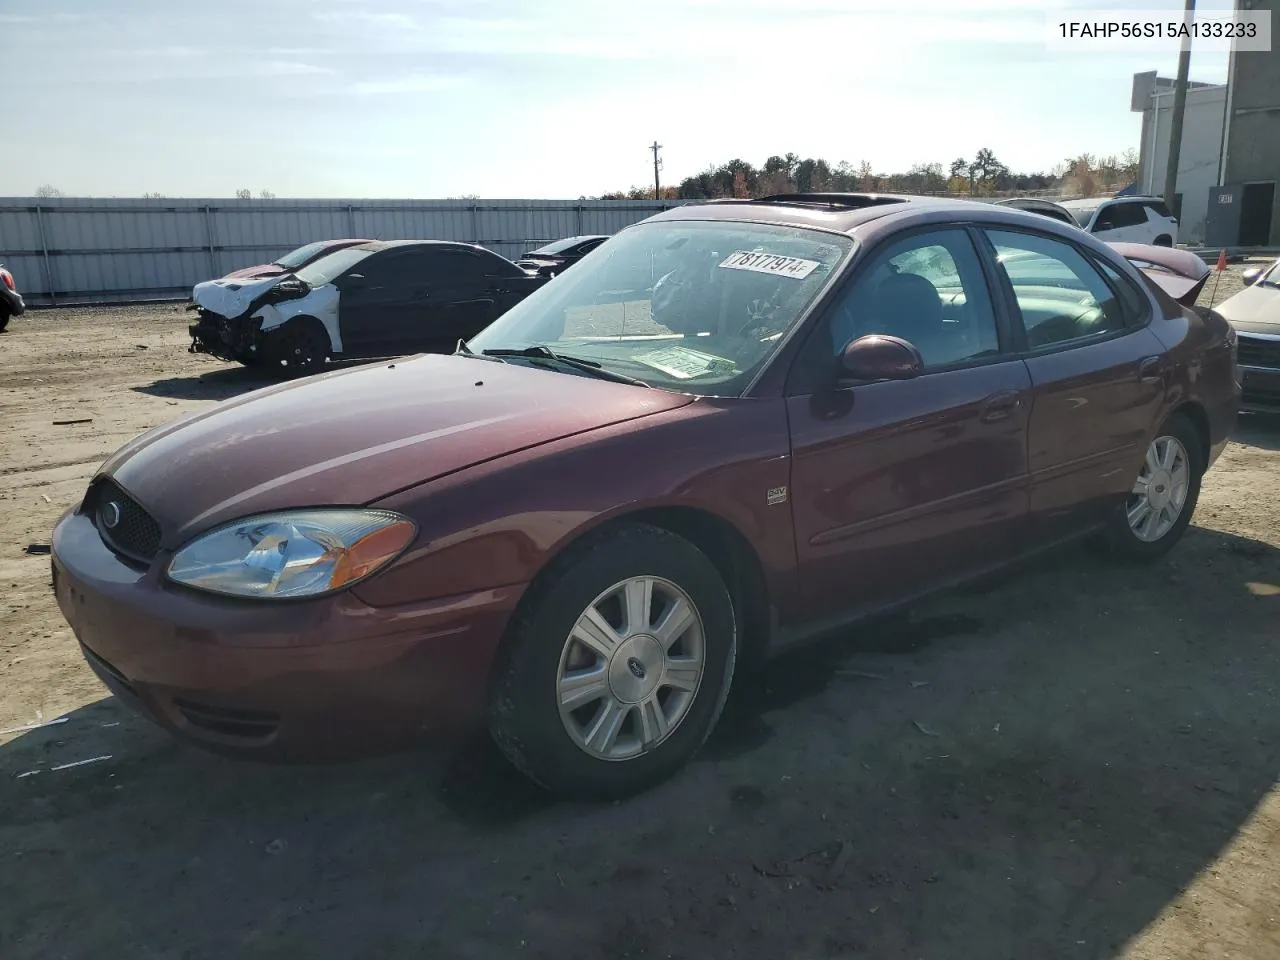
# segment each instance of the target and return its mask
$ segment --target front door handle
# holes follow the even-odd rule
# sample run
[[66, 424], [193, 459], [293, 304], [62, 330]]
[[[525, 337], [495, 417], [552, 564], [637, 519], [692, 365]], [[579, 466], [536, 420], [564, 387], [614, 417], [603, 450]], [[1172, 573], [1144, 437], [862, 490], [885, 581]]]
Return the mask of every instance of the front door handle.
[[982, 423], [990, 423], [1005, 420], [1013, 416], [1022, 409], [1024, 402], [1021, 392], [1011, 390], [999, 392], [988, 397], [983, 402], [979, 418]]

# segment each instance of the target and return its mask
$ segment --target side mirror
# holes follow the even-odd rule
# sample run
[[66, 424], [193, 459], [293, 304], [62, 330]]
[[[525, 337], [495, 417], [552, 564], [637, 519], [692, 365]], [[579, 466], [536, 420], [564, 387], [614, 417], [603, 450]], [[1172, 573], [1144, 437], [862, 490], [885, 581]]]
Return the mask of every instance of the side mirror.
[[923, 360], [917, 348], [906, 340], [889, 335], [873, 334], [855, 339], [845, 346], [840, 356], [840, 366], [846, 377], [861, 381], [906, 380], [917, 376], [923, 371]]
[[1244, 285], [1253, 285], [1259, 278], [1263, 271], [1263, 267], [1254, 267], [1243, 272], [1242, 277]]

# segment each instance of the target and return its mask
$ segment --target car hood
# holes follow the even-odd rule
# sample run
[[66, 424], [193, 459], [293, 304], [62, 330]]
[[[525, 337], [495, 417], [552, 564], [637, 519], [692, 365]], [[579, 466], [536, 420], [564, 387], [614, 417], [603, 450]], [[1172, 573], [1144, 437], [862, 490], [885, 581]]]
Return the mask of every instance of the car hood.
[[277, 276], [286, 272], [285, 268], [275, 263], [246, 267], [229, 273], [220, 279], [226, 280], [243, 279], [255, 277]]
[[1244, 288], [1214, 308], [1239, 331], [1280, 335], [1280, 288], [1254, 285]]
[[196, 306], [225, 317], [236, 317], [244, 313], [256, 299], [283, 279], [288, 274], [282, 273], [273, 276], [242, 279], [222, 278], [197, 284], [193, 289], [192, 299]]
[[155, 429], [126, 445], [104, 464], [98, 475], [111, 477], [160, 521], [166, 547], [172, 549], [205, 528], [251, 514], [290, 507], [365, 503], [481, 462], [586, 431], [683, 406], [694, 399], [686, 395], [528, 367], [456, 356], [424, 356], [330, 373], [256, 391]]

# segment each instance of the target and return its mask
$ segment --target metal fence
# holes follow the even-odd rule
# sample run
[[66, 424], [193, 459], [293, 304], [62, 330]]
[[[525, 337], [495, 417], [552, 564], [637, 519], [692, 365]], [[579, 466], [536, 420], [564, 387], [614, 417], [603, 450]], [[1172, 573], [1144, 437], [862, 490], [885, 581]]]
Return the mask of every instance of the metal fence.
[[518, 200], [344, 200], [0, 198], [0, 260], [12, 271], [28, 304], [96, 303], [185, 298], [196, 283], [242, 267], [270, 261], [296, 247], [313, 240], [352, 237], [379, 239], [440, 239], [473, 242], [513, 259], [544, 242], [581, 234], [611, 234], [654, 213], [679, 205], [681, 201]]

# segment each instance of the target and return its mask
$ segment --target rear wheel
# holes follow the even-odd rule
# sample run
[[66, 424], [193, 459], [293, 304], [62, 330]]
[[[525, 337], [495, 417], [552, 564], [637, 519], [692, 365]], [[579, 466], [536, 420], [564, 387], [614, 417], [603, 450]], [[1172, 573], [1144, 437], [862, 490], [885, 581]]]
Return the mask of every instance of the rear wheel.
[[1154, 245], [1168, 247], [1172, 247], [1173, 243], [1172, 238], [1167, 235], [1161, 235], [1154, 240]]
[[308, 318], [295, 318], [268, 335], [264, 351], [264, 364], [270, 371], [287, 376], [304, 376], [316, 373], [323, 369], [329, 353], [330, 345], [328, 336], [318, 321]]
[[0, 332], [4, 332], [8, 325], [10, 318], [10, 314], [6, 312], [0, 311]]
[[732, 601], [716, 566], [692, 543], [666, 530], [637, 524], [617, 527], [590, 538], [546, 572], [515, 623], [499, 664], [490, 703], [490, 727], [495, 743], [518, 768], [556, 795], [580, 798], [618, 798], [638, 793], [671, 776], [689, 761], [704, 742], [721, 713], [736, 663], [736, 626]]
[[1124, 504], [1110, 519], [1107, 532], [1112, 551], [1123, 559], [1140, 561], [1153, 560], [1167, 553], [1182, 536], [1192, 517], [1198, 498], [1204, 466], [1201, 437], [1193, 424], [1182, 415], [1176, 414], [1166, 421], [1149, 445], [1130, 494]]

